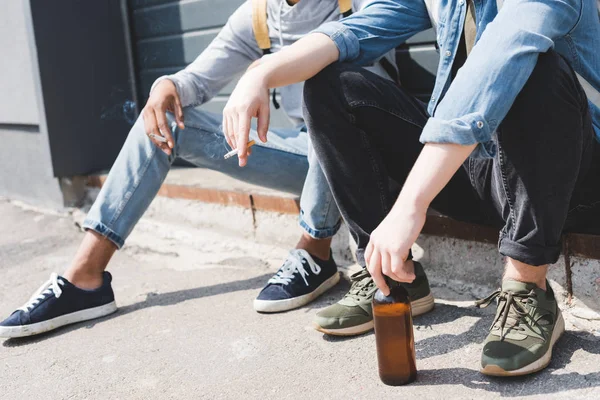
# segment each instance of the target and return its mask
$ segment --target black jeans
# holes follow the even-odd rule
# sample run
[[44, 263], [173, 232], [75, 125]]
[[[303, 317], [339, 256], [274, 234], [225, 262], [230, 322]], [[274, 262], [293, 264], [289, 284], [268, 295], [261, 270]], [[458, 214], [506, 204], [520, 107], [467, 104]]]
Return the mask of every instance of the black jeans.
[[[501, 254], [531, 265], [542, 265], [556, 262], [560, 254], [562, 233], [566, 228], [590, 233], [598, 224], [598, 213], [594, 205], [600, 202], [600, 145], [596, 142], [586, 96], [570, 66], [554, 50], [540, 56], [536, 67], [498, 130], [497, 138], [498, 152], [494, 159], [469, 159], [431, 204], [435, 210], [461, 221], [495, 225], [500, 228], [499, 250]], [[328, 67], [307, 82], [304, 89], [305, 115], [313, 145], [339, 208], [358, 246], [358, 261], [364, 265], [364, 252], [370, 235], [391, 209], [407, 176], [423, 146], [418, 139], [429, 116], [424, 104], [399, 87], [361, 68], [337, 63]]]

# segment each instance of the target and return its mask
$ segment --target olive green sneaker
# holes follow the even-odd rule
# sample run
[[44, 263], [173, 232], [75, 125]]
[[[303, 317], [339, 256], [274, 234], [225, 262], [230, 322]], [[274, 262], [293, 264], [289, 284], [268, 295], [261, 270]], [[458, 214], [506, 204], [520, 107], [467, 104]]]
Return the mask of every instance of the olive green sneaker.
[[[338, 302], [318, 312], [314, 321], [315, 329], [326, 334], [341, 336], [349, 336], [362, 334], [373, 329], [372, 299], [377, 287], [367, 270], [363, 269], [351, 276], [351, 287], [348, 293]], [[410, 284], [401, 283], [407, 290], [411, 299], [412, 316], [421, 315], [433, 309], [434, 305], [434, 299], [431, 293], [427, 277], [420, 263], [414, 261], [416, 279]]]
[[533, 373], [543, 369], [550, 363], [553, 346], [564, 331], [564, 322], [552, 289], [548, 282], [546, 292], [532, 283], [524, 283], [511, 280], [503, 280], [502, 288], [493, 293], [485, 299], [476, 302], [477, 307], [487, 307], [495, 298], [497, 302], [497, 311], [488, 336], [483, 347], [481, 372], [486, 375], [501, 376], [517, 376]]

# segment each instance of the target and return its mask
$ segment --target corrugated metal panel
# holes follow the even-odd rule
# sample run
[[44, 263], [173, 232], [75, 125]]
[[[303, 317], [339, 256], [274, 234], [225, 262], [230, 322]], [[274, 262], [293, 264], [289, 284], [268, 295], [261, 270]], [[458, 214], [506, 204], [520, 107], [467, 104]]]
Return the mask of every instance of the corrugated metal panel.
[[134, 0], [132, 17], [134, 24], [134, 38], [144, 38], [177, 34], [201, 29], [219, 27], [224, 25], [228, 18], [243, 1], [239, 0], [184, 0], [155, 5], [135, 6], [135, 3], [142, 3]]
[[[159, 76], [177, 72], [193, 61], [218, 33], [229, 17], [245, 0], [129, 0], [131, 15], [134, 45], [137, 66], [139, 97], [143, 107], [152, 84]], [[229, 94], [233, 88], [233, 84], [228, 86], [220, 93], [224, 95]]]
[[216, 36], [221, 28], [216, 28], [207, 30], [188, 32], [174, 35], [138, 40], [136, 47], [138, 68], [142, 71], [150, 69], [183, 66], [187, 65], [193, 61], [211, 42]]

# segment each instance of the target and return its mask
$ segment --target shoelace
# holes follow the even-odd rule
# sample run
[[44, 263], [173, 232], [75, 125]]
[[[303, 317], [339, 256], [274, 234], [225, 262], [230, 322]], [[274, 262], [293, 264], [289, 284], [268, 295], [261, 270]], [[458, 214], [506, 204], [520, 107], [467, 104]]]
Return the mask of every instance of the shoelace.
[[363, 269], [351, 275], [350, 279], [352, 283], [349, 292], [345, 295], [359, 299], [368, 296], [369, 292], [376, 290], [376, 287], [374, 282], [367, 269]]
[[267, 282], [270, 283], [288, 285], [293, 279], [295, 274], [298, 273], [303, 279], [306, 285], [309, 286], [308, 282], [306, 278], [309, 274], [305, 268], [305, 264], [301, 261], [306, 260], [306, 264], [308, 264], [311, 271], [317, 276], [321, 271], [321, 267], [312, 260], [311, 260], [306, 252], [301, 250], [292, 250], [282, 266], [276, 274]]
[[41, 286], [34, 294], [25, 305], [18, 309], [23, 311], [28, 312], [36, 306], [40, 301], [44, 299], [49, 295], [53, 295], [57, 298], [61, 297], [62, 291], [61, 286], [64, 286], [64, 281], [58, 278], [58, 276], [56, 273], [52, 273], [50, 279]]
[[[483, 299], [476, 301], [475, 304], [478, 308], [485, 308], [496, 298], [501, 307], [489, 329], [493, 329], [499, 321], [498, 327], [501, 332], [501, 337], [504, 337], [504, 329], [508, 328], [507, 332], [511, 329], [521, 331], [526, 330], [521, 325], [523, 318], [529, 315], [529, 311], [525, 305], [528, 304], [529, 299], [536, 296], [533, 290], [528, 293], [515, 293], [511, 291], [503, 291], [499, 289]], [[544, 335], [544, 332], [536, 321], [529, 317], [532, 324], [537, 325], [542, 335]]]

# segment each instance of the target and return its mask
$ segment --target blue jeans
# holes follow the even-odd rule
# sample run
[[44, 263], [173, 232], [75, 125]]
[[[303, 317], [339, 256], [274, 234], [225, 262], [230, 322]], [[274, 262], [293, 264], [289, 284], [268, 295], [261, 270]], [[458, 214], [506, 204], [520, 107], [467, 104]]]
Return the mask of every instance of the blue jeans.
[[327, 238], [333, 236], [339, 228], [341, 219], [325, 178], [308, 140], [306, 129], [272, 129], [268, 135], [268, 143], [259, 142], [255, 129], [250, 134], [257, 143], [246, 167], [239, 168], [236, 157], [224, 160], [223, 156], [229, 149], [221, 129], [221, 115], [194, 108], [184, 108], [185, 129], [179, 129], [172, 115], [167, 114], [175, 142], [174, 152], [168, 157], [150, 141], [145, 132], [143, 117], [138, 118], [129, 135], [83, 225], [84, 229], [90, 229], [108, 238], [120, 248], [156, 195], [174, 161], [178, 157], [199, 167], [210, 168], [251, 183], [301, 195], [301, 213], [299, 218], [300, 224], [309, 235], [316, 238]]

